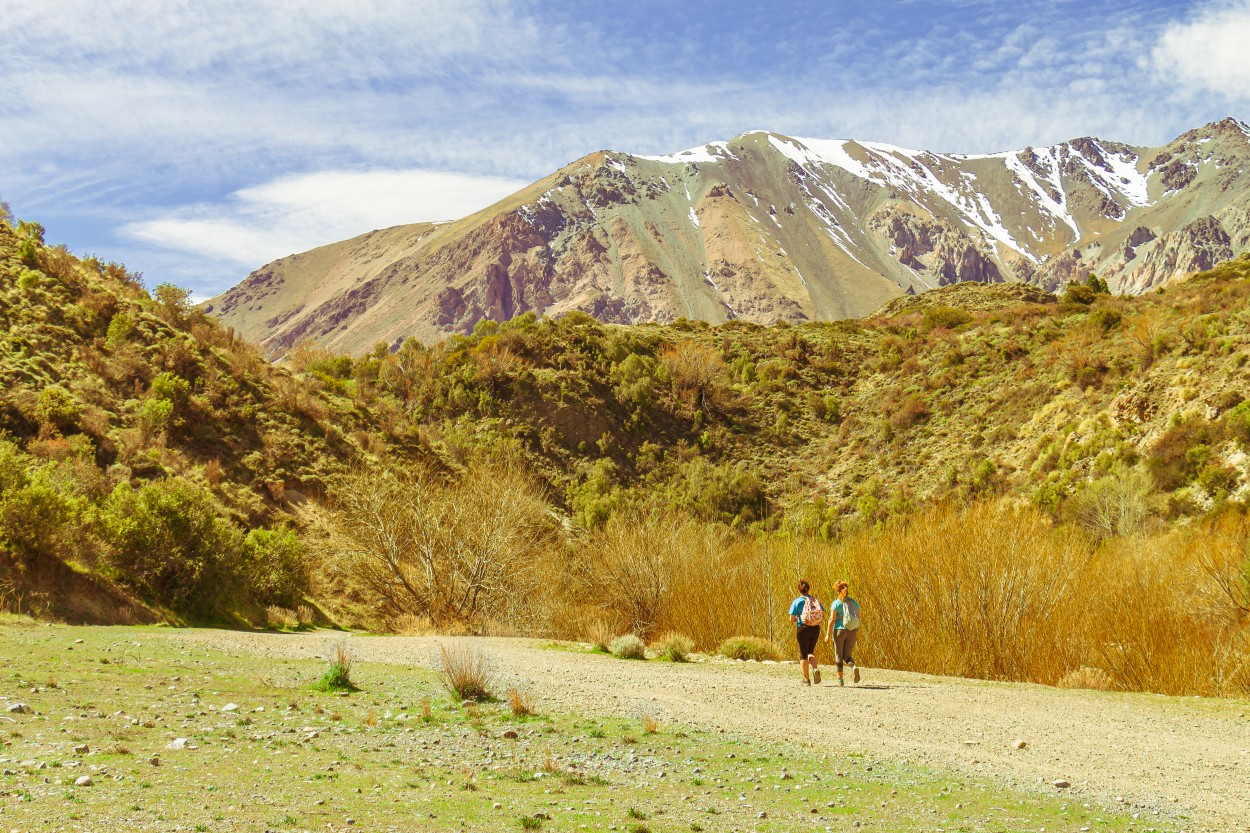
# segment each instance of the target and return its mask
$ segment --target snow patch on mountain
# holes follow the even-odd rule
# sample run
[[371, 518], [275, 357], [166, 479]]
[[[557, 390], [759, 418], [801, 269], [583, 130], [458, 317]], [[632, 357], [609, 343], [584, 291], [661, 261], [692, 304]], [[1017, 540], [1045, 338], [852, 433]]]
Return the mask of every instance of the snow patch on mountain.
[[715, 141], [702, 146], [691, 148], [672, 154], [657, 156], [638, 155], [637, 158], [651, 161], [676, 164], [695, 163], [711, 163], [736, 158], [725, 141]]

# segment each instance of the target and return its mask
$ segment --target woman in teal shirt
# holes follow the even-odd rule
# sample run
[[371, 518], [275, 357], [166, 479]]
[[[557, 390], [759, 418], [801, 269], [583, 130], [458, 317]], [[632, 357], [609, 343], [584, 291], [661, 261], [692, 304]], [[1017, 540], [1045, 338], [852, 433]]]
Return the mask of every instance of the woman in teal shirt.
[[853, 668], [853, 682], [857, 684], [862, 680], [859, 668], [855, 663], [852, 656], [857, 638], [859, 626], [859, 606], [857, 601], [849, 596], [849, 584], [845, 581], [839, 581], [835, 586], [837, 597], [831, 606], [831, 612], [834, 620], [825, 637], [826, 644], [832, 642], [835, 647], [838, 681], [839, 686], [844, 685], [843, 669], [845, 664]]

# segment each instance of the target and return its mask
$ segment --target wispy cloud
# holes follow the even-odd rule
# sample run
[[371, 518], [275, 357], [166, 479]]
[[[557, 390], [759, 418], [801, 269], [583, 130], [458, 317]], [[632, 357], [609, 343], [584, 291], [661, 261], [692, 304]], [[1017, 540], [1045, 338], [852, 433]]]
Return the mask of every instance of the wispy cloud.
[[1161, 79], [1175, 79], [1183, 92], [1194, 94], [1214, 94], [1227, 101], [1245, 103], [1250, 99], [1250, 0], [1237, 0], [1233, 2], [1218, 2], [1201, 7], [1190, 19], [1170, 24], [1163, 32], [1152, 54], [1154, 65]]
[[129, 223], [121, 229], [124, 235], [157, 247], [192, 253], [250, 268], [277, 258], [376, 229], [409, 223], [454, 219], [475, 212], [527, 185], [524, 180], [417, 170], [405, 171], [377, 171], [362, 172], [330, 171], [287, 177], [232, 193], [226, 201], [182, 207], [162, 217]]

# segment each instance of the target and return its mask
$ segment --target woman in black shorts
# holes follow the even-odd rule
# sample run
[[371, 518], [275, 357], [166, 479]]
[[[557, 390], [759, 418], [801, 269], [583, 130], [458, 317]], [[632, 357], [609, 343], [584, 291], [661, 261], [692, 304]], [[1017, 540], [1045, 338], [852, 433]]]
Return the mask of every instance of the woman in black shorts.
[[805, 580], [799, 580], [797, 588], [800, 594], [791, 604], [789, 612], [791, 620], [796, 625], [796, 634], [800, 656], [800, 665], [805, 685], [820, 684], [821, 677], [815, 654], [824, 612], [818, 600], [810, 594], [810, 584]]

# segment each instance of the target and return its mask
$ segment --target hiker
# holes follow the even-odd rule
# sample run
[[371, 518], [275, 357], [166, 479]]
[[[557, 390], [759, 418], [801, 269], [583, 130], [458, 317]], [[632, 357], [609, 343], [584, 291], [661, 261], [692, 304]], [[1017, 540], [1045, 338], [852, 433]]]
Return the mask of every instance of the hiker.
[[789, 612], [792, 623], [796, 625], [796, 634], [800, 656], [800, 665], [805, 685], [820, 684], [821, 680], [820, 672], [814, 652], [819, 641], [820, 629], [824, 616], [824, 611], [820, 603], [810, 592], [810, 583], [805, 580], [799, 580], [797, 587], [800, 594], [792, 603]]
[[825, 637], [826, 643], [834, 642], [839, 687], [845, 685], [843, 673], [844, 664], [853, 668], [853, 682], [857, 684], [861, 681], [860, 670], [852, 658], [860, 624], [858, 601], [849, 597], [849, 584], [845, 581], [838, 581], [835, 586], [836, 598], [831, 607], [834, 620]]

